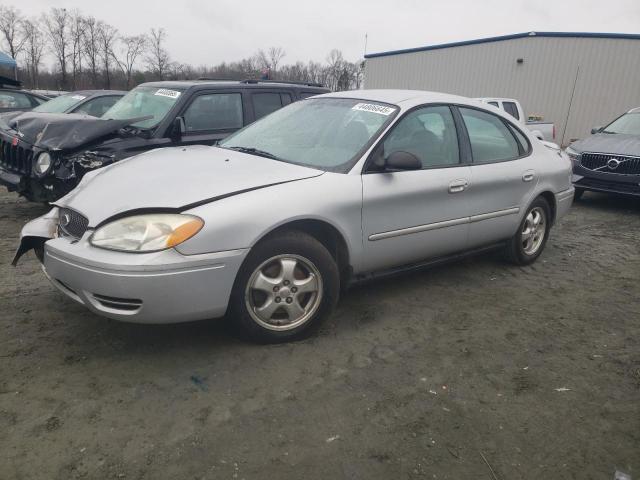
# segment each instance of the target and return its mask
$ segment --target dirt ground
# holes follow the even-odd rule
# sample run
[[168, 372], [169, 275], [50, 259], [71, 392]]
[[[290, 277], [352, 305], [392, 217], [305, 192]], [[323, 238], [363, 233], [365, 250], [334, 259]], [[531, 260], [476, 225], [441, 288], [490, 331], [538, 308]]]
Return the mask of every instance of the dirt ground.
[[297, 343], [266, 347], [243, 343], [230, 334], [224, 322], [209, 321], [171, 326], [144, 326], [118, 323], [98, 317], [59, 294], [46, 280], [32, 254], [15, 269], [9, 265], [23, 223], [47, 210], [1, 191], [0, 208], [0, 478], [5, 479], [268, 479], [402, 479], [406, 478], [475, 479], [613, 479], [615, 469], [640, 477], [640, 201], [588, 194], [553, 231], [545, 252], [536, 264], [527, 268], [510, 267], [494, 254], [354, 288], [342, 299], [336, 313], [315, 337]]

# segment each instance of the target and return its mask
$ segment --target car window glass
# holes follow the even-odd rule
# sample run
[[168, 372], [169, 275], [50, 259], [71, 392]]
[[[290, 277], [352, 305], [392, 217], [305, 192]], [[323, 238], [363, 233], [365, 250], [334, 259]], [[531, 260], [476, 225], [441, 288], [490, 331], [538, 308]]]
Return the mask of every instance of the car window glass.
[[186, 131], [225, 130], [242, 128], [243, 124], [242, 101], [240, 93], [220, 93], [218, 94], [207, 94], [196, 97], [184, 113], [184, 120]]
[[619, 118], [603, 129], [603, 133], [613, 134], [617, 134], [640, 135], [640, 113], [634, 113], [628, 113]]
[[518, 145], [515, 138], [503, 122], [498, 116], [482, 111], [473, 109], [459, 108], [468, 132], [472, 153], [474, 163], [484, 163], [512, 159], [516, 158], [520, 156]]
[[121, 97], [111, 96], [104, 96], [89, 100], [76, 109], [75, 112], [80, 113], [85, 113], [92, 116], [96, 117], [100, 117]]
[[526, 138], [517, 128], [513, 127], [509, 128], [515, 136], [521, 148], [521, 153], [528, 153], [530, 149], [530, 146]]
[[497, 107], [498, 107], [498, 102], [491, 101], [487, 103], [491, 105]]
[[282, 102], [279, 93], [253, 93], [252, 96], [255, 118], [257, 120], [281, 108]]
[[288, 93], [281, 93], [281, 95], [282, 105], [285, 106], [291, 103], [292, 103], [292, 98], [290, 94]]
[[503, 102], [503, 104], [504, 110], [515, 118], [519, 120], [519, 115], [517, 107], [515, 103], [513, 102]]
[[454, 120], [449, 107], [443, 106], [421, 108], [410, 113], [399, 122], [385, 140], [383, 145], [385, 159], [394, 152], [401, 151], [412, 153], [420, 159], [424, 168], [443, 165], [450, 165], [459, 163], [459, 156], [457, 136]]
[[27, 109], [33, 107], [29, 99], [25, 94], [18, 92], [14, 92], [2, 91], [0, 94], [0, 108], [13, 108], [20, 109], [25, 108]]

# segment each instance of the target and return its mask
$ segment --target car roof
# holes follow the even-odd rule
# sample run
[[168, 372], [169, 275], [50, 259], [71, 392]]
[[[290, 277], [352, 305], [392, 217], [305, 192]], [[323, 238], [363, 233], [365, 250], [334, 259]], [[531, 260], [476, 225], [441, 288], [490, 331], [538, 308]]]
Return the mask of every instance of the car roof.
[[640, 107], [635, 107], [637, 108], [634, 108], [628, 111], [627, 113], [640, 113]]
[[368, 100], [398, 105], [404, 108], [411, 108], [412, 106], [430, 103], [458, 103], [484, 105], [473, 99], [455, 95], [429, 91], [409, 90], [383, 89], [373, 89], [371, 90], [356, 90], [328, 93], [321, 96], [320, 98], [344, 98]]
[[117, 90], [79, 90], [70, 92], [63, 95], [82, 95], [87, 97], [94, 96], [103, 96], [124, 95], [128, 92], [125, 91]]
[[226, 88], [232, 87], [253, 88], [261, 89], [268, 88], [282, 88], [297, 89], [311, 91], [317, 91], [320, 93], [329, 91], [329, 89], [318, 84], [306, 83], [251, 80], [222, 80], [201, 79], [197, 80], [188, 80], [166, 81], [146, 82], [138, 86], [145, 86], [174, 89], [207, 88], [215, 87], [217, 88], [221, 87]]

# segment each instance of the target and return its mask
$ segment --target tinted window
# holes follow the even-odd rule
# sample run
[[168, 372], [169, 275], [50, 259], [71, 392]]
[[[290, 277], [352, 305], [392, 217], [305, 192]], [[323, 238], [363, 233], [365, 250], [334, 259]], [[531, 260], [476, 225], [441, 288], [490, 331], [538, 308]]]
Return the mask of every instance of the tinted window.
[[195, 98], [185, 112], [184, 117], [185, 126], [187, 132], [194, 131], [219, 130], [237, 129], [243, 127], [242, 101], [240, 93], [233, 93], [227, 94], [222, 93], [218, 94], [211, 94], [201, 95]]
[[398, 123], [384, 142], [384, 154], [385, 158], [395, 151], [403, 151], [412, 153], [420, 159], [424, 167], [429, 167], [443, 165], [450, 165], [459, 163], [459, 156], [457, 136], [453, 117], [449, 108], [445, 106], [435, 106], [422, 108], [411, 112]]
[[28, 109], [32, 108], [32, 104], [29, 99], [28, 96], [22, 93], [18, 92], [0, 91], [0, 108], [5, 108]]
[[498, 102], [491, 101], [487, 103], [491, 105], [493, 106], [498, 107], [499, 107]]
[[288, 93], [282, 93], [281, 95], [282, 105], [285, 106], [291, 103], [292, 103], [292, 98], [290, 94]]
[[505, 111], [515, 118], [519, 120], [519, 115], [517, 107], [515, 103], [513, 102], [503, 102], [503, 106]]
[[257, 120], [281, 108], [282, 102], [279, 93], [253, 93], [252, 96], [255, 118]]
[[520, 152], [524, 154], [524, 153], [528, 153], [530, 151], [530, 147], [529, 143], [524, 135], [516, 128], [511, 126], [510, 129], [511, 131], [515, 136], [521, 148]]
[[100, 117], [121, 97], [111, 96], [104, 96], [89, 100], [76, 109], [73, 113], [84, 113], [96, 117]]
[[485, 163], [516, 158], [520, 156], [518, 145], [515, 138], [507, 127], [500, 118], [495, 115], [479, 110], [460, 108], [461, 113], [467, 129], [471, 145], [473, 160], [476, 163]]

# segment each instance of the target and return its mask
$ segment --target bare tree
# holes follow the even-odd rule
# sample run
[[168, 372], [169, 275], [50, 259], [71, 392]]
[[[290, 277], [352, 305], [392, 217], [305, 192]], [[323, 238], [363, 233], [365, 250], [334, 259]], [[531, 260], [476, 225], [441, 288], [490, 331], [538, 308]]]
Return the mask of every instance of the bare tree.
[[282, 47], [270, 47], [268, 51], [268, 56], [270, 64], [270, 67], [273, 71], [274, 75], [277, 74], [278, 67], [282, 59], [286, 54]]
[[114, 57], [114, 46], [118, 36], [117, 30], [112, 26], [99, 20], [97, 28], [98, 48], [98, 52], [103, 65], [104, 81], [104, 86], [107, 90], [111, 88], [111, 75], [110, 71], [111, 61]]
[[71, 51], [70, 55], [72, 71], [72, 89], [77, 89], [81, 80], [82, 73], [83, 45], [84, 31], [86, 23], [84, 18], [77, 9], [71, 12], [69, 34]]
[[25, 46], [24, 53], [32, 88], [38, 88], [39, 84], [39, 70], [45, 46], [45, 39], [40, 29], [40, 25], [37, 19], [25, 19], [22, 23], [23, 32], [25, 37]]
[[16, 59], [18, 54], [21, 52], [24, 47], [26, 40], [22, 30], [21, 25], [23, 18], [21, 13], [17, 8], [0, 5], [0, 32], [8, 48], [9, 53], [12, 58]]
[[160, 80], [164, 79], [170, 64], [170, 61], [168, 53], [163, 46], [166, 39], [166, 34], [164, 29], [162, 28], [156, 30], [152, 28], [149, 39], [149, 46], [146, 60], [149, 70]]
[[67, 87], [67, 62], [69, 54], [69, 38], [68, 31], [69, 15], [66, 9], [62, 8], [52, 8], [50, 14], [43, 16], [43, 20], [50, 42], [50, 48], [55, 57], [60, 70], [61, 78], [60, 85], [63, 89]]
[[122, 48], [121, 47], [122, 59], [120, 59], [114, 54], [114, 59], [122, 71], [126, 78], [126, 85], [127, 89], [131, 88], [131, 81], [136, 60], [144, 51], [148, 41], [146, 35], [137, 35], [133, 36], [124, 36], [120, 39]]
[[99, 30], [99, 25], [97, 20], [94, 17], [90, 16], [84, 18], [83, 39], [82, 52], [88, 64], [88, 66], [91, 72], [91, 83], [94, 88], [98, 85], [99, 58], [100, 46], [98, 30]]

